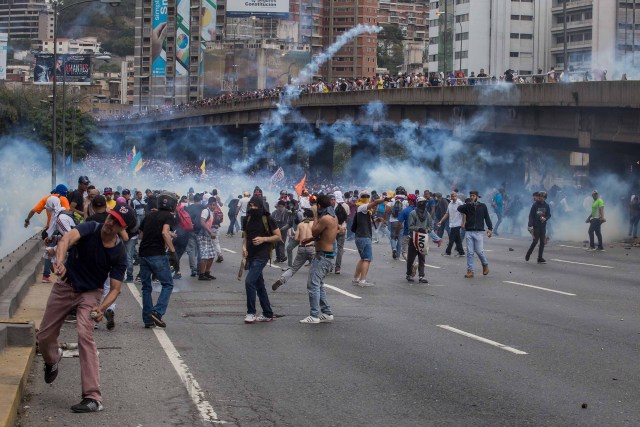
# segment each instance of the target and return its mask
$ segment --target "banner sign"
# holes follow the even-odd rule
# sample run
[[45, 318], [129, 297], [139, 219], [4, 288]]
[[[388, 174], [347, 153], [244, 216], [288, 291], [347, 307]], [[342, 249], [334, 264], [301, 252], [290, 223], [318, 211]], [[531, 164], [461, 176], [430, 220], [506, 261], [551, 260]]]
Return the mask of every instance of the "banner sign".
[[7, 53], [8, 46], [8, 33], [0, 33], [0, 80], [6, 80]]
[[251, 16], [277, 18], [288, 18], [289, 12], [289, 0], [227, 0], [226, 11], [226, 16], [233, 17]]
[[57, 58], [57, 64], [54, 65], [54, 55], [50, 54], [40, 53], [35, 56], [36, 62], [34, 69], [34, 84], [53, 84], [53, 74], [55, 69], [57, 84], [61, 84], [64, 80], [68, 83], [79, 85], [91, 85], [91, 55], [87, 54], [82, 54], [78, 55], [72, 54], [60, 54]]

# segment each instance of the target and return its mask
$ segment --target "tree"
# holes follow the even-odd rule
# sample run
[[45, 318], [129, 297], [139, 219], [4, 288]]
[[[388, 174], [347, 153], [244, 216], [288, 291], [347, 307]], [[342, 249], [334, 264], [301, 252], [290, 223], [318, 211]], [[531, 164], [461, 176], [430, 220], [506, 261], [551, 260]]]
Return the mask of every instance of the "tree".
[[390, 73], [394, 74], [404, 63], [403, 52], [403, 36], [400, 28], [396, 25], [382, 25], [383, 29], [378, 35], [377, 61], [379, 67], [388, 69]]

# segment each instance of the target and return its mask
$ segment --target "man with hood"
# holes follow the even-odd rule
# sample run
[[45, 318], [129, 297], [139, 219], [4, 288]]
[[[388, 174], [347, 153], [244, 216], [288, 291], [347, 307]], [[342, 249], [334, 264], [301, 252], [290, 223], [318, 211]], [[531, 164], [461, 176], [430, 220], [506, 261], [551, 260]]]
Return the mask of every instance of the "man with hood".
[[[263, 269], [270, 260], [272, 245], [281, 240], [281, 235], [276, 223], [271, 217], [269, 211], [265, 208], [263, 196], [255, 195], [249, 200], [246, 220], [243, 226], [243, 235], [242, 256], [247, 259], [245, 264], [247, 271], [245, 282], [245, 287], [247, 299], [247, 313], [243, 322], [250, 324], [257, 322], [271, 322], [274, 317], [264, 282]], [[256, 294], [258, 298], [263, 312], [261, 316], [256, 316]]]
[[[425, 234], [433, 228], [433, 220], [427, 208], [427, 200], [423, 197], [418, 197], [415, 209], [409, 213], [408, 228], [411, 237], [416, 232]], [[414, 282], [415, 270], [414, 263], [416, 255], [418, 259], [418, 265], [419, 283], [429, 283], [425, 277], [425, 255], [419, 251], [415, 246], [415, 241], [411, 238], [408, 244], [408, 249], [406, 267], [406, 279], [410, 282]]]
[[538, 257], [537, 262], [540, 264], [547, 264], [543, 257], [543, 253], [545, 245], [546, 235], [546, 228], [547, 222], [551, 216], [550, 208], [546, 201], [547, 192], [536, 192], [534, 195], [534, 202], [530, 210], [528, 224], [528, 228], [532, 235], [533, 240], [525, 256], [526, 261], [529, 261], [530, 257], [539, 241]]
[[489, 274], [488, 260], [484, 254], [483, 245], [483, 237], [485, 222], [488, 229], [486, 233], [489, 239], [492, 235], [493, 226], [486, 205], [478, 201], [480, 197], [478, 191], [472, 190], [470, 193], [469, 201], [456, 209], [465, 216], [465, 235], [467, 246], [467, 271], [465, 278], [474, 278], [474, 255], [476, 252], [483, 266], [483, 275]]

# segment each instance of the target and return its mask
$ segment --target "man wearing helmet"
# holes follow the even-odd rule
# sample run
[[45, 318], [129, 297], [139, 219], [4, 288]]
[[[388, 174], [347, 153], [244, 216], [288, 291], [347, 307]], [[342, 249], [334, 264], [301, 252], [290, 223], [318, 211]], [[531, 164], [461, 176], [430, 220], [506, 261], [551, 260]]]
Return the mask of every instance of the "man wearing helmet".
[[[142, 297], [143, 303], [142, 318], [146, 329], [156, 326], [164, 328], [166, 325], [162, 318], [166, 312], [173, 287], [173, 281], [169, 265], [177, 265], [177, 258], [172, 240], [171, 231], [175, 221], [174, 212], [177, 205], [177, 198], [174, 193], [164, 192], [157, 196], [157, 209], [150, 212], [144, 219], [140, 227], [141, 244], [139, 249], [140, 267], [140, 274], [142, 285]], [[151, 278], [152, 273], [160, 281], [162, 289], [155, 305], [153, 306]]]

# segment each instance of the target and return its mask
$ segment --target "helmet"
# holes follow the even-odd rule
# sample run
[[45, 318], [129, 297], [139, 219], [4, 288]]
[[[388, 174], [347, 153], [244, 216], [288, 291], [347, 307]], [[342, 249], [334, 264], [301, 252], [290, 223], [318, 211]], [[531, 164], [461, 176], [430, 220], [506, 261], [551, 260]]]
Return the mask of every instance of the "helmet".
[[398, 186], [396, 189], [396, 194], [401, 195], [407, 196], [407, 192], [406, 189], [402, 186]]
[[177, 198], [175, 194], [167, 191], [163, 191], [157, 198], [157, 206], [159, 210], [175, 211], [177, 204]]

